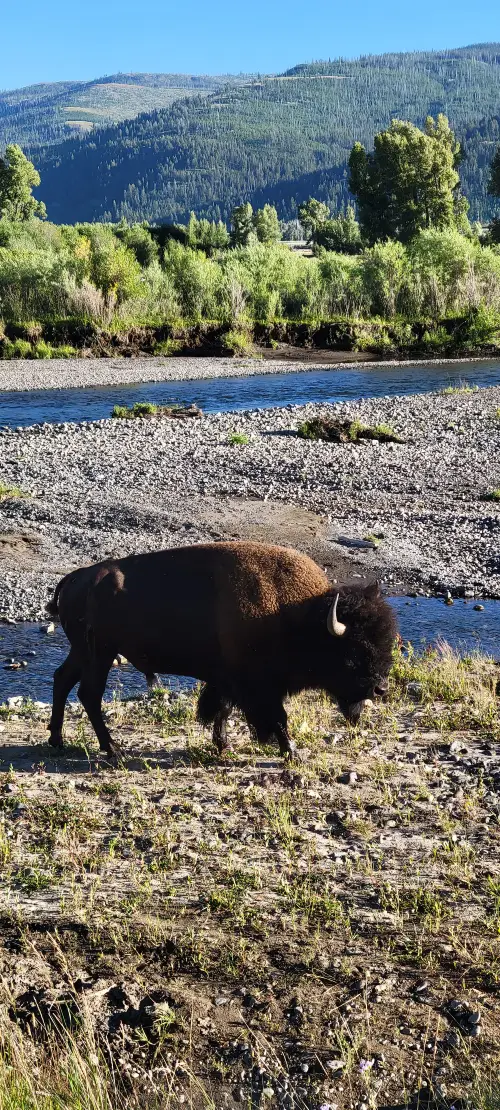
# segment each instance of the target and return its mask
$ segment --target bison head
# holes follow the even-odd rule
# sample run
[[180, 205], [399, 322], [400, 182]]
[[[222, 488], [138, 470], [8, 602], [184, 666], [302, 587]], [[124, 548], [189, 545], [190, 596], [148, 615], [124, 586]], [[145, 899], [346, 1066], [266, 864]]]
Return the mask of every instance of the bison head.
[[367, 585], [354, 585], [342, 587], [337, 593], [329, 595], [329, 606], [326, 621], [329, 644], [327, 653], [329, 673], [325, 678], [325, 689], [334, 697], [347, 720], [354, 725], [358, 722], [364, 706], [375, 698], [384, 697], [387, 692], [388, 677], [392, 662], [392, 654], [397, 631], [395, 616], [391, 608], [381, 595], [378, 582]]

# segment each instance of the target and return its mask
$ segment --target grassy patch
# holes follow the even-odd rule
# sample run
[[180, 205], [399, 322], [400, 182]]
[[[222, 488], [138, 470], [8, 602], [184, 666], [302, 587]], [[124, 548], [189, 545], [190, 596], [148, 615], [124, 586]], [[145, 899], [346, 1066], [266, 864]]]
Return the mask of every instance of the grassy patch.
[[17, 486], [11, 486], [4, 483], [0, 482], [0, 501], [5, 499], [16, 498], [26, 498], [31, 495]]
[[222, 338], [222, 346], [227, 352], [237, 356], [242, 356], [252, 353], [253, 349], [253, 341], [250, 332], [243, 329], [234, 329], [225, 333]]
[[[0, 1039], [0, 1110], [160, 1110], [211, 1110], [231, 1104], [304, 1108], [412, 1105], [423, 1085], [446, 1087], [447, 1107], [467, 1098], [480, 1110], [497, 1110], [500, 1067], [500, 884], [496, 864], [500, 824], [497, 788], [498, 705], [493, 694], [499, 670], [479, 654], [461, 659], [445, 645], [419, 654], [406, 648], [395, 651], [388, 701], [374, 704], [354, 730], [327, 697], [313, 692], [288, 699], [289, 725], [301, 757], [285, 765], [273, 744], [259, 749], [238, 713], [228, 723], [233, 758], [221, 761], [195, 717], [196, 691], [176, 697], [159, 688], [148, 696], [111, 704], [112, 728], [125, 753], [118, 768], [88, 758], [74, 746], [83, 722], [70, 712], [67, 723], [67, 750], [39, 761], [47, 716], [14, 712], [2, 716], [5, 769], [0, 778], [0, 908], [4, 954], [2, 1035]], [[458, 998], [481, 1015], [479, 1036], [468, 1036], [447, 1016], [449, 1000]]]
[[479, 387], [476, 385], [470, 385], [464, 381], [455, 386], [449, 386], [440, 391], [443, 396], [449, 395], [473, 393], [478, 391]]
[[390, 426], [382, 424], [373, 426], [366, 426], [355, 420], [343, 420], [327, 417], [316, 417], [302, 423], [298, 429], [299, 437], [307, 440], [324, 441], [336, 443], [357, 443], [363, 440], [375, 440], [381, 442], [393, 442], [400, 443], [404, 442]]
[[500, 502], [500, 488], [498, 489], [494, 489], [489, 491], [482, 495], [481, 500], [493, 502]]
[[233, 446], [240, 445], [248, 445], [250, 441], [248, 436], [240, 433], [231, 433], [228, 438], [228, 443]]
[[496, 736], [500, 727], [496, 694], [497, 674], [492, 662], [479, 654], [462, 657], [448, 645], [443, 644], [420, 655], [410, 645], [406, 652], [397, 652], [391, 678], [391, 698], [395, 704], [405, 696], [425, 707], [423, 720], [430, 726], [434, 725], [442, 731], [452, 729], [491, 729]]
[[194, 405], [158, 405], [145, 401], [143, 402], [136, 402], [131, 406], [126, 406], [114, 405], [111, 415], [114, 419], [129, 419], [159, 417], [177, 419], [196, 417], [201, 415], [201, 410]]

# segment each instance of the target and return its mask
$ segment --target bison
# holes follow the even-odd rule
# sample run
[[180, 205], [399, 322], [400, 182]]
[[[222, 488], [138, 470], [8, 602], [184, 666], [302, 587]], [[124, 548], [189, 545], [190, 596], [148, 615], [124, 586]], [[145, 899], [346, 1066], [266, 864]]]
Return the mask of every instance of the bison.
[[221, 754], [228, 747], [226, 724], [233, 706], [241, 710], [261, 743], [276, 738], [282, 755], [291, 756], [294, 750], [283, 704], [285, 696], [309, 689], [323, 689], [334, 699], [349, 722], [357, 724], [365, 702], [385, 692], [396, 631], [394, 614], [376, 584], [348, 584], [332, 590], [323, 571], [308, 557], [292, 549], [252, 542], [218, 542], [111, 559], [71, 572], [60, 581], [48, 609], [52, 616], [58, 616], [72, 647], [65, 661], [55, 672], [50, 733], [52, 746], [63, 747], [62, 730], [65, 704], [72, 687], [79, 681], [78, 696], [97, 735], [101, 749], [111, 754], [117, 750], [102, 716], [101, 702], [109, 670], [117, 653], [123, 653], [137, 669], [150, 676], [156, 671], [195, 677], [204, 683], [198, 702], [198, 718], [204, 725], [213, 724], [213, 740]]

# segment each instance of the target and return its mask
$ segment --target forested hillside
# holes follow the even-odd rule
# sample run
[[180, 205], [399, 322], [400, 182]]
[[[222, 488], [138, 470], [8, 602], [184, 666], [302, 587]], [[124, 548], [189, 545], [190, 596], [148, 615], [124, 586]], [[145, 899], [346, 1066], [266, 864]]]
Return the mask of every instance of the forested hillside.
[[[372, 56], [350, 61], [340, 59], [298, 66], [279, 77], [264, 77], [202, 96], [179, 100], [170, 106], [93, 132], [87, 139], [70, 139], [59, 145], [31, 151], [43, 181], [38, 195], [46, 202], [49, 217], [57, 222], [98, 219], [168, 221], [185, 220], [191, 210], [214, 219], [227, 219], [234, 204], [248, 199], [257, 207], [267, 200], [277, 205], [281, 217], [294, 217], [297, 203], [312, 194], [336, 206], [348, 201], [346, 161], [355, 139], [370, 147], [375, 133], [396, 117], [422, 124], [427, 114], [445, 113], [466, 148], [461, 174], [473, 217], [486, 218], [494, 209], [486, 193], [488, 169], [498, 133], [498, 112], [500, 101], [500, 44], [488, 44], [441, 52]], [[21, 141], [15, 126], [9, 138]], [[66, 105], [71, 89], [64, 91]]]
[[17, 142], [29, 153], [34, 152], [39, 145], [51, 145], [64, 141], [72, 130], [82, 135], [100, 126], [116, 123], [159, 108], [169, 107], [175, 100], [197, 94], [205, 95], [221, 85], [238, 79], [226, 76], [196, 76], [173, 74], [138, 74], [119, 74], [88, 82], [65, 82], [37, 85], [21, 89], [0, 93], [0, 148], [10, 142]]

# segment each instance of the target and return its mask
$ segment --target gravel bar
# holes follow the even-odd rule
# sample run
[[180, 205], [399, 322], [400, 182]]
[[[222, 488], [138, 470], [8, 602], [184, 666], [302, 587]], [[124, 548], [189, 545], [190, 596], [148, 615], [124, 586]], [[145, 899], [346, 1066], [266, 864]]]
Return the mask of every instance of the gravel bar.
[[[236, 535], [263, 535], [262, 528], [250, 524], [262, 514], [277, 522], [278, 538], [284, 509], [303, 513], [305, 521], [320, 521], [331, 566], [351, 552], [367, 574], [379, 573], [390, 590], [404, 587], [500, 598], [500, 505], [483, 499], [490, 490], [500, 488], [500, 390], [498, 386], [477, 391], [364, 400], [336, 405], [318, 404], [248, 412], [215, 414], [180, 422], [163, 418], [38, 426], [0, 432], [1, 481], [24, 491], [30, 496], [5, 498], [0, 503], [0, 619], [42, 619], [48, 591], [69, 568], [109, 556]], [[387, 423], [405, 440], [401, 443], [332, 444], [302, 440], [295, 432], [304, 419], [333, 413], [369, 424]], [[246, 532], [234, 526], [236, 512], [249, 525]], [[248, 443], [231, 444], [234, 432], [248, 438]], [[358, 543], [379, 533], [375, 546]]]
[[115, 385], [131, 383], [241, 377], [290, 373], [329, 369], [333, 372], [352, 368], [371, 368], [422, 364], [432, 365], [453, 364], [490, 361], [483, 358], [362, 361], [351, 356], [344, 361], [333, 362], [319, 351], [316, 358], [308, 357], [307, 361], [269, 358], [179, 357], [166, 359], [161, 357], [52, 359], [40, 361], [31, 359], [0, 360], [0, 391], [24, 391], [45, 389]]

